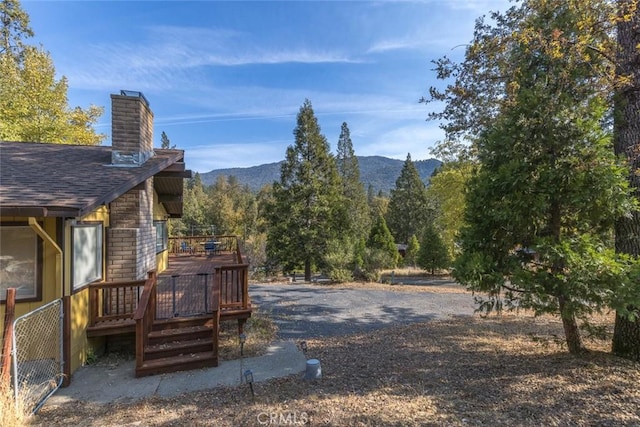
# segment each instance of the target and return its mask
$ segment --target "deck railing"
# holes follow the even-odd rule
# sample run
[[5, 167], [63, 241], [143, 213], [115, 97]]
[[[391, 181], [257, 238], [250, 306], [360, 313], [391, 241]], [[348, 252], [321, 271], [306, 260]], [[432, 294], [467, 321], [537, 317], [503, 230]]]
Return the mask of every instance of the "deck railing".
[[215, 279], [218, 285], [217, 288], [220, 289], [220, 308], [222, 311], [227, 310], [245, 310], [249, 308], [248, 281], [248, 264], [239, 264], [235, 265], [221, 266], [215, 270]]
[[137, 308], [140, 297], [146, 280], [137, 280], [135, 281], [122, 281], [93, 283], [89, 285], [90, 321], [90, 325], [94, 325], [99, 322], [130, 319]]
[[[154, 275], [153, 300], [153, 319], [163, 319], [211, 314], [218, 308], [222, 313], [226, 311], [250, 310], [250, 302], [248, 288], [248, 264], [235, 264], [216, 267], [212, 274], [207, 273], [164, 276]], [[130, 320], [139, 309], [142, 303], [149, 304], [148, 300], [142, 301], [144, 290], [148, 285], [150, 279], [145, 280], [95, 283], [89, 286], [90, 326], [109, 321]]]
[[214, 306], [212, 299], [213, 293], [214, 279], [213, 275], [205, 273], [197, 274], [162, 276], [158, 277], [157, 306], [157, 310], [156, 314], [158, 319], [165, 319], [175, 317], [185, 317], [211, 313]]
[[140, 298], [139, 304], [133, 316], [135, 323], [136, 335], [136, 368], [142, 367], [144, 360], [144, 350], [148, 343], [148, 336], [152, 329], [155, 318], [156, 302], [156, 296], [157, 282], [155, 272], [150, 272], [149, 277], [145, 282], [142, 294]]
[[217, 242], [222, 242], [224, 250], [235, 255], [235, 264], [218, 265], [209, 273], [174, 275], [170, 276], [154, 274], [153, 287], [153, 298], [149, 296], [142, 300], [144, 289], [149, 286], [149, 279], [145, 280], [94, 283], [89, 286], [89, 300], [90, 310], [89, 327], [112, 322], [114, 328], [120, 323], [131, 325], [135, 313], [141, 313], [141, 304], [152, 304], [154, 309], [145, 311], [147, 317], [151, 315], [150, 320], [207, 315], [219, 310], [224, 317], [237, 318], [250, 310], [250, 302], [248, 290], [248, 264], [244, 263], [238, 238], [234, 236], [193, 236], [188, 238], [172, 238], [171, 248], [179, 247], [185, 239], [187, 244], [206, 239], [215, 238]]
[[158, 277], [157, 296], [157, 306], [156, 319], [163, 319], [175, 317], [186, 317], [212, 313], [219, 308], [222, 312], [232, 310], [249, 310], [248, 281], [248, 264], [243, 264], [216, 267], [213, 274], [206, 273], [163, 276]]
[[239, 248], [237, 236], [233, 235], [199, 235], [195, 236], [191, 236], [169, 237], [169, 250], [172, 255], [193, 255], [214, 254], [218, 252], [236, 252]]

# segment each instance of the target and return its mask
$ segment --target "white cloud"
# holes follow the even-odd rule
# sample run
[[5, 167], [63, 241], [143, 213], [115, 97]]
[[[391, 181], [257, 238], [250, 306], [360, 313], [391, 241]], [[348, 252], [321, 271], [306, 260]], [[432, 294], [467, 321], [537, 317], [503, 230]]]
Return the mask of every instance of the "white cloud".
[[[101, 90], [124, 85], [144, 89], [151, 88], [168, 91], [192, 86], [199, 83], [210, 83], [204, 73], [203, 67], [218, 66], [267, 65], [290, 63], [318, 64], [323, 63], [359, 63], [359, 59], [350, 57], [346, 52], [334, 49], [285, 46], [271, 47], [252, 42], [241, 33], [234, 31], [187, 27], [160, 26], [146, 28], [147, 34], [136, 42], [115, 42], [96, 43], [84, 46], [80, 45], [72, 57], [67, 57], [68, 65], [63, 62], [59, 67], [61, 72], [67, 76], [71, 84], [76, 88]], [[83, 57], [84, 61], [78, 61], [78, 56]]]
[[402, 160], [406, 159], [407, 154], [410, 152], [413, 160], [419, 160], [431, 158], [430, 150], [436, 142], [443, 138], [443, 133], [435, 123], [427, 123], [423, 122], [414, 124], [409, 124], [395, 128], [376, 136], [370, 144], [366, 144], [356, 149], [358, 155], [378, 155]]

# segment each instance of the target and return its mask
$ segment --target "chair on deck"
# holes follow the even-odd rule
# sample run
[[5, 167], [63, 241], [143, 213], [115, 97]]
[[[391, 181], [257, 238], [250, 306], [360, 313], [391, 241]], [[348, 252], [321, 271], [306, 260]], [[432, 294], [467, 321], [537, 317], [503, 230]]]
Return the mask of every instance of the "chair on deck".
[[182, 242], [181, 243], [181, 252], [183, 253], [187, 253], [192, 254], [193, 252], [193, 248], [187, 244], [188, 243], [184, 241]]
[[218, 249], [216, 243], [212, 241], [206, 241], [204, 245], [205, 254], [210, 255], [218, 252]]

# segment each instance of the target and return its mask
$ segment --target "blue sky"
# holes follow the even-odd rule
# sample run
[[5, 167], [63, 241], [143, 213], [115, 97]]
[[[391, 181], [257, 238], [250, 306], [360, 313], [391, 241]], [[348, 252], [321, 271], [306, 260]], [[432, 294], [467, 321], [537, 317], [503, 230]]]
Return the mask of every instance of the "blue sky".
[[22, 7], [29, 15], [36, 36], [31, 43], [41, 43], [50, 53], [58, 74], [68, 77], [70, 106], [86, 107], [92, 103], [106, 108], [96, 130], [109, 136], [104, 144], [110, 144], [110, 95], [123, 89], [143, 91], [155, 115], [154, 145], [159, 146], [161, 132], [165, 131], [172, 143], [184, 150], [188, 168], [200, 172], [229, 167], [246, 167], [283, 160], [287, 146], [294, 143], [293, 131], [299, 109], [307, 97], [311, 102], [323, 133], [335, 151], [342, 121], [348, 123], [356, 155], [379, 155], [403, 160], [409, 152], [414, 160], [430, 158], [429, 150], [443, 135], [436, 123], [424, 120], [432, 107], [417, 102], [436, 83], [431, 61], [444, 55], [460, 59], [472, 36], [474, 19], [493, 10], [504, 10], [509, 4], [504, 0], [342, 1], [305, 2], [243, 1], [22, 1]]

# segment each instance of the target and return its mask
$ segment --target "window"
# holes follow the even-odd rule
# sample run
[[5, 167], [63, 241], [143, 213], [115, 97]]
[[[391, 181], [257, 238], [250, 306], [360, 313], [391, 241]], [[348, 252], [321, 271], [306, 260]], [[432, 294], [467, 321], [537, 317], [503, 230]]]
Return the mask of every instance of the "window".
[[154, 221], [154, 225], [156, 232], [156, 254], [165, 251], [168, 247], [168, 236], [167, 221]]
[[7, 225], [3, 224], [0, 228], [0, 300], [5, 301], [7, 288], [16, 288], [16, 301], [36, 301], [41, 300], [42, 290], [42, 242], [33, 229], [27, 225], [11, 224]]
[[74, 291], [81, 289], [82, 287], [103, 277], [103, 243], [103, 227], [101, 222], [99, 223], [83, 223], [72, 226], [72, 242], [73, 246], [72, 263], [72, 285]]

